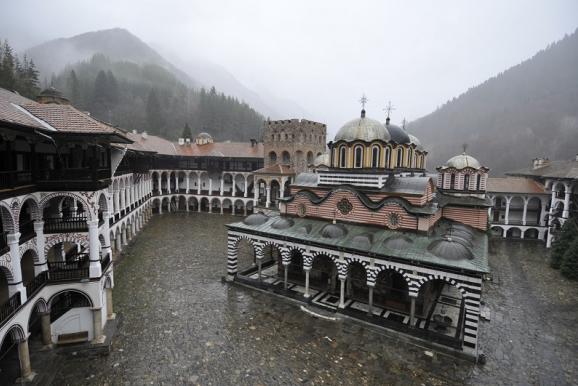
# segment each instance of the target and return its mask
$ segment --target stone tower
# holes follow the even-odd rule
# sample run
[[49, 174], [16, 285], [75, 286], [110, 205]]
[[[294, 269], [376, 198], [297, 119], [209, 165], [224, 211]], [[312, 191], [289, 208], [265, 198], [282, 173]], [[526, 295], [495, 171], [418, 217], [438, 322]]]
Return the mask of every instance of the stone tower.
[[294, 169], [296, 174], [307, 171], [317, 156], [326, 152], [326, 126], [325, 124], [303, 119], [292, 119], [290, 120], [266, 121], [263, 136], [264, 147], [265, 167], [277, 164], [291, 165]]

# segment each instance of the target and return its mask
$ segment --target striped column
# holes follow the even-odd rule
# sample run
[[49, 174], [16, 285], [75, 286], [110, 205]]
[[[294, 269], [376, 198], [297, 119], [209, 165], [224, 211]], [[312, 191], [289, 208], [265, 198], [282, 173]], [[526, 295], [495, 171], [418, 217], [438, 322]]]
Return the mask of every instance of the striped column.
[[227, 281], [233, 281], [237, 273], [238, 263], [238, 244], [237, 237], [230, 234], [228, 236], [228, 241], [227, 264]]

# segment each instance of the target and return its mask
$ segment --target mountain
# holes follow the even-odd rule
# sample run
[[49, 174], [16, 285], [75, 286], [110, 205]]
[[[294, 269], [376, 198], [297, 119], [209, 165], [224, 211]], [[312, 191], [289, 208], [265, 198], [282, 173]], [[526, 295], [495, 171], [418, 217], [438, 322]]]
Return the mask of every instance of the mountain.
[[157, 52], [137, 37], [124, 29], [116, 28], [105, 30], [85, 33], [68, 38], [63, 38], [52, 40], [31, 48], [26, 51], [27, 56], [33, 59], [42, 75], [47, 78], [63, 70], [67, 65], [89, 59], [96, 54], [101, 54], [114, 61], [126, 61], [138, 64], [153, 64], [161, 67], [172, 73], [181, 81], [190, 86], [200, 85], [188, 75], [167, 61]]
[[265, 116], [276, 117], [298, 117], [306, 115], [303, 109], [295, 103], [277, 98], [270, 95], [260, 95], [244, 85], [223, 67], [194, 55], [187, 60], [183, 60], [178, 53], [172, 53], [160, 44], [156, 44], [153, 48], [125, 29], [116, 28], [112, 29], [90, 32], [67, 38], [56, 39], [31, 48], [26, 51], [27, 56], [34, 60], [42, 76], [46, 79], [61, 71], [69, 64], [89, 60], [96, 54], [101, 54], [113, 61], [125, 61], [140, 64], [152, 64], [162, 67], [175, 75], [180, 81], [189, 86], [209, 89], [213, 86], [223, 92], [247, 103]]
[[467, 144], [469, 153], [475, 156], [483, 164], [491, 169], [491, 175], [497, 175], [528, 166], [533, 158], [572, 159], [578, 151], [578, 31], [549, 46], [531, 58], [505, 71], [449, 101], [432, 113], [409, 124], [407, 129], [416, 135], [429, 152], [428, 165], [432, 168], [442, 164], [451, 157], [462, 151], [463, 144]]

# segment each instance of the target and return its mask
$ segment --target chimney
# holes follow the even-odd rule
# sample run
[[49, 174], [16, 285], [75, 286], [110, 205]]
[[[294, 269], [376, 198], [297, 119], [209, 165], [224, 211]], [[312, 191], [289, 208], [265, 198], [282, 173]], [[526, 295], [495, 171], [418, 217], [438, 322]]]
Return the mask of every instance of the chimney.
[[257, 144], [257, 140], [255, 139], [250, 139], [251, 145], [251, 147], [255, 147]]
[[135, 128], [133, 131], [132, 129], [132, 134], [138, 134], [137, 130]]
[[146, 131], [143, 131], [141, 135], [143, 140], [144, 140], [148, 139], [148, 135]]
[[183, 143], [185, 143], [184, 138], [179, 138], [178, 140], [178, 144], [181, 146], [185, 144]]
[[191, 140], [190, 138], [186, 138], [185, 141], [185, 142], [188, 146], [189, 144], [190, 146]]

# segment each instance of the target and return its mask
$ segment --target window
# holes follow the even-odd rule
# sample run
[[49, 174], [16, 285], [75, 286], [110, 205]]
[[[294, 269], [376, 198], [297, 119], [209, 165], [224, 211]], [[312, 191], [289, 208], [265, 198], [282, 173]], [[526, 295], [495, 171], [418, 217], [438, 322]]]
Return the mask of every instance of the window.
[[407, 164], [409, 168], [414, 167], [413, 156], [414, 156], [413, 149], [410, 148], [408, 152], [408, 157]]
[[397, 162], [396, 167], [402, 167], [403, 159], [403, 147], [402, 149], [401, 147], [397, 149]]
[[285, 151], [282, 154], [282, 160], [284, 164], [289, 164], [291, 159], [289, 152]]
[[391, 156], [391, 149], [388, 147], [386, 147], [385, 152], [385, 166], [386, 168], [390, 168]]
[[272, 150], [269, 154], [269, 158], [271, 163], [275, 163], [277, 160], [277, 156], [275, 152], [273, 151]]
[[345, 168], [346, 166], [346, 147], [344, 146], [342, 146], [339, 151], [339, 165], [341, 168]]
[[455, 174], [452, 173], [450, 179], [450, 188], [451, 190], [455, 189], [455, 176], [456, 178]]
[[481, 176], [479, 173], [476, 177], [476, 190], [479, 191], [481, 190]]
[[378, 146], [374, 146], [372, 149], [372, 168], [378, 168], [380, 163], [380, 149]]
[[361, 168], [363, 165], [363, 148], [360, 146], [356, 146], [354, 150], [354, 167], [357, 168]]
[[470, 176], [471, 175], [467, 174], [464, 177], [464, 190], [469, 190]]

